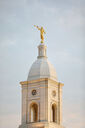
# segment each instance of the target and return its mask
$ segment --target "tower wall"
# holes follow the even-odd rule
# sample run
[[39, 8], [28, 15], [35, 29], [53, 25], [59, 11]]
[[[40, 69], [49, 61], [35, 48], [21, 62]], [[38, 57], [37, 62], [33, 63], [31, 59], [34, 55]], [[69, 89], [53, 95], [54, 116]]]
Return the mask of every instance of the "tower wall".
[[[41, 79], [30, 81], [21, 82], [22, 88], [22, 123], [20, 127], [18, 128], [54, 128], [55, 125], [56, 127], [57, 128], [64, 128], [61, 126], [62, 118], [62, 88], [63, 84], [57, 82], [47, 78], [43, 79]], [[38, 113], [37, 118], [38, 118], [37, 122], [31, 122], [31, 105], [34, 104], [34, 103], [38, 105]], [[52, 115], [51, 110], [52, 112], [52, 105], [55, 104], [57, 108], [56, 114], [56, 118], [55, 122], [52, 122]], [[36, 95], [32, 95], [32, 91], [35, 90], [36, 90]]]
[[29, 85], [25, 84], [23, 85], [22, 86], [22, 106], [21, 110], [22, 108], [21, 115], [21, 120], [22, 124], [26, 124], [27, 120], [27, 98], [28, 88], [27, 90], [28, 86]]

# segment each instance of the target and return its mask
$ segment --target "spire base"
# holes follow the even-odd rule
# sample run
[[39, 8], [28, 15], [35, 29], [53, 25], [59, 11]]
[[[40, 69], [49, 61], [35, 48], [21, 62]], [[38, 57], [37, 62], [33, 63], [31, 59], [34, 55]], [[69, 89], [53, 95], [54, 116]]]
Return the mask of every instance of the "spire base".
[[47, 58], [46, 54], [46, 50], [47, 46], [42, 43], [38, 46], [38, 57], [36, 58], [44, 58], [42, 57]]

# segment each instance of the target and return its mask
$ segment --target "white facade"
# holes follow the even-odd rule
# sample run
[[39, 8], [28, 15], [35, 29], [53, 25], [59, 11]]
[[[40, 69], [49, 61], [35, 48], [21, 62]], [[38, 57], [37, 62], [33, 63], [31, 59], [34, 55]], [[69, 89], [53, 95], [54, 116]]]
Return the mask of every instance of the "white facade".
[[46, 47], [44, 44], [40, 44], [38, 47], [38, 55], [37, 59], [33, 64], [30, 69], [27, 80], [28, 81], [20, 82], [22, 89], [22, 117], [21, 126], [20, 124], [19, 128], [63, 128], [62, 123], [62, 88], [63, 84], [58, 82], [57, 75], [56, 77], [56, 72], [54, 68], [50, 62], [48, 60], [46, 54]]

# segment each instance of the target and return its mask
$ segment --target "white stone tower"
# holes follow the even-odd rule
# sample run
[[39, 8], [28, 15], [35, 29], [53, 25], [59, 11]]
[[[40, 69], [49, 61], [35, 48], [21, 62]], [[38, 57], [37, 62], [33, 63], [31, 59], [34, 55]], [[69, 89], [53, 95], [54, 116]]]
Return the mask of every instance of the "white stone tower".
[[20, 82], [22, 90], [22, 112], [21, 117], [22, 115], [21, 126], [20, 124], [19, 128], [63, 128], [62, 123], [62, 88], [63, 84], [59, 82], [58, 81], [56, 74], [56, 72], [54, 68], [50, 62], [48, 60], [46, 54], [46, 47], [43, 42], [38, 47], [38, 55], [37, 59], [32, 65], [29, 72], [28, 76], [27, 81]]

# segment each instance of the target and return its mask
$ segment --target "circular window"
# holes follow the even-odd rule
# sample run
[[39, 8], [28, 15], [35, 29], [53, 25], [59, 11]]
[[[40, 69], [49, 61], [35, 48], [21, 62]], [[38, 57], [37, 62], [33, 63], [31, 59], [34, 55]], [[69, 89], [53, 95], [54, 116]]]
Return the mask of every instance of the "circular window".
[[36, 95], [37, 91], [36, 90], [32, 90], [32, 95]]
[[53, 98], [54, 97], [56, 96], [56, 91], [52, 91]]

